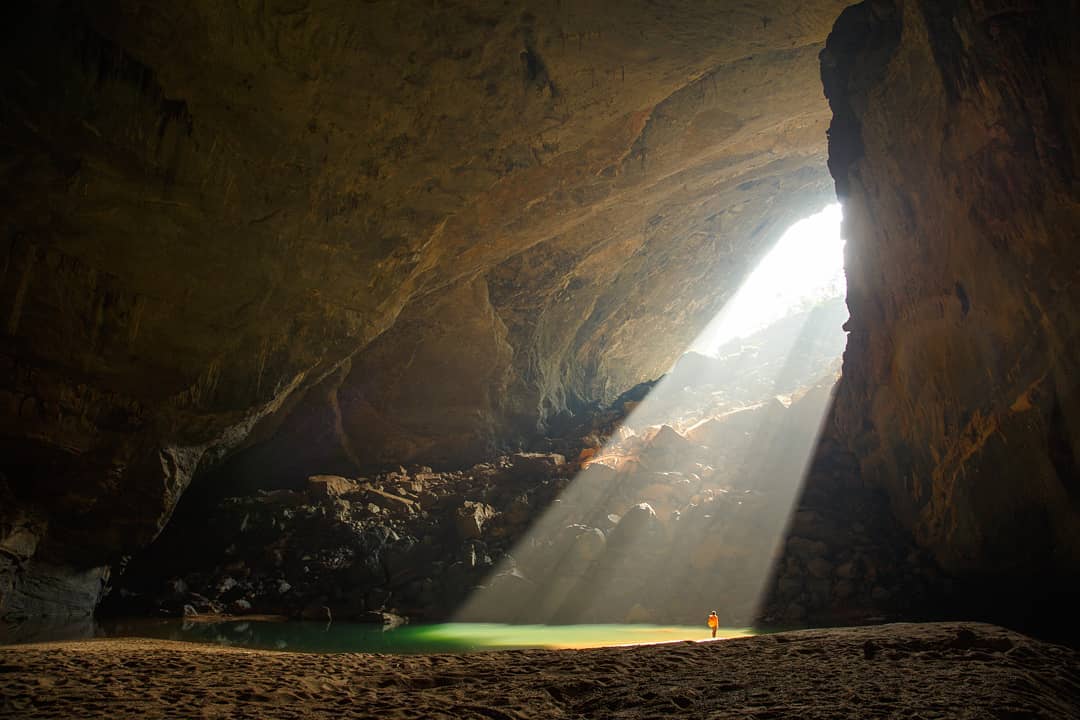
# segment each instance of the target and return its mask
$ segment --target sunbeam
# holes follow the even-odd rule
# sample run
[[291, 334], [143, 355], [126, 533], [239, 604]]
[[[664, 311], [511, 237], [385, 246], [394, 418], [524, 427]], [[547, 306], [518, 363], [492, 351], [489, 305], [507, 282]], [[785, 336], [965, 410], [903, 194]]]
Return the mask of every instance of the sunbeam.
[[843, 272], [839, 205], [834, 205], [792, 226], [675, 366], [626, 419], [606, 445], [583, 453], [581, 472], [460, 610], [458, 620], [527, 623], [702, 623], [713, 608], [727, 628], [751, 624], [830, 398], [844, 341]]

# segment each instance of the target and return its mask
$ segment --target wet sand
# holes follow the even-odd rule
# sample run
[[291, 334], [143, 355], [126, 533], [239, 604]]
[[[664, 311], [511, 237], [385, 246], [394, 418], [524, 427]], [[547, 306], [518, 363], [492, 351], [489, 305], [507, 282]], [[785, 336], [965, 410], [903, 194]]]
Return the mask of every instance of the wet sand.
[[1039, 642], [994, 626], [972, 623], [939, 623], [805, 631], [725, 640], [582, 650], [515, 650], [459, 655], [307, 654], [244, 650], [155, 640], [115, 639], [0, 647], [0, 716], [7, 718], [322, 718], [830, 718], [1080, 718], [1080, 651]]

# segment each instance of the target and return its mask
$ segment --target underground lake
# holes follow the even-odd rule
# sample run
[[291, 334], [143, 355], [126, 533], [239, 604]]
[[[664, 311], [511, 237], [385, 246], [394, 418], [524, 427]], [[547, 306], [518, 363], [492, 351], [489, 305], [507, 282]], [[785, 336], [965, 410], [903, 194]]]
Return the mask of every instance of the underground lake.
[[[405, 624], [390, 628], [373, 623], [298, 621], [242, 617], [222, 619], [134, 618], [98, 620], [79, 625], [53, 626], [10, 626], [0, 636], [0, 645], [112, 638], [143, 638], [262, 650], [315, 653], [375, 653], [388, 654], [467, 653], [513, 649], [576, 649], [711, 640], [709, 629], [702, 627], [642, 624], [515, 625], [498, 623]], [[716, 639], [752, 636], [757, 632], [749, 628], [719, 628]]]

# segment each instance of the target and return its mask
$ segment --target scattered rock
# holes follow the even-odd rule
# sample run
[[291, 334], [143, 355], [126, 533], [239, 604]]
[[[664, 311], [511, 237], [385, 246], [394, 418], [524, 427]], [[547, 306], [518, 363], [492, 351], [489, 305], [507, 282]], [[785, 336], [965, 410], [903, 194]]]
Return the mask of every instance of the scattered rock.
[[657, 514], [650, 504], [642, 502], [632, 507], [623, 515], [616, 526], [611, 532], [609, 540], [612, 545], [625, 545], [642, 540], [655, 531], [657, 524]]
[[832, 574], [833, 566], [830, 562], [821, 557], [814, 557], [807, 564], [807, 568], [812, 575], [817, 578], [828, 578]]
[[485, 523], [495, 517], [495, 509], [484, 503], [469, 501], [465, 501], [456, 514], [456, 526], [460, 537], [467, 540], [481, 537]]
[[300, 618], [306, 620], [317, 620], [333, 622], [333, 615], [330, 609], [326, 604], [314, 603], [305, 607], [300, 613]]
[[340, 497], [357, 493], [360, 489], [359, 485], [354, 481], [343, 477], [330, 475], [314, 475], [307, 478], [307, 492], [311, 497], [320, 499]]
[[804, 561], [809, 561], [810, 559], [824, 556], [828, 552], [828, 547], [824, 542], [811, 540], [801, 537], [796, 536], [788, 538], [787, 545], [788, 552]]
[[510, 457], [511, 468], [516, 475], [542, 475], [549, 476], [559, 471], [565, 464], [565, 458], [562, 454], [548, 453], [516, 453]]
[[[760, 541], [760, 519], [770, 512], [786, 518], [788, 504], [777, 505], [779, 495], [736, 484], [744, 470], [717, 461], [715, 466], [687, 458], [698, 446], [671, 426], [658, 425], [647, 441], [625, 432], [616, 469], [605, 448], [572, 481], [562, 453], [518, 453], [459, 472], [396, 471], [354, 481], [337, 476], [311, 476], [305, 493], [278, 491], [222, 500], [206, 523], [216, 546], [228, 549], [196, 572], [161, 580], [162, 594], [141, 596], [160, 609], [176, 615], [186, 603], [197, 612], [278, 613], [296, 617], [376, 620], [372, 613], [392, 612], [433, 619], [480, 596], [491, 595], [486, 617], [516, 622], [596, 622], [625, 617], [640, 622], [676, 617], [693, 623], [705, 607], [719, 607], [726, 618], [753, 622], [757, 597], [746, 599], [737, 579], [750, 567], [773, 562], [772, 545]], [[830, 604], [859, 609], [914, 596], [891, 570], [902, 562], [906, 578], [918, 576], [908, 546], [891, 558], [830, 512], [806, 506], [794, 514], [792, 536], [781, 548], [767, 613], [787, 623], [813, 622]], [[674, 558], [688, 558], [688, 575], [676, 583], [657, 583]], [[633, 453], [651, 453], [666, 463], [643, 471]], [[532, 552], [515, 546], [527, 531]], [[862, 569], [879, 568], [880, 578]], [[838, 502], [831, 494], [826, 508]]]

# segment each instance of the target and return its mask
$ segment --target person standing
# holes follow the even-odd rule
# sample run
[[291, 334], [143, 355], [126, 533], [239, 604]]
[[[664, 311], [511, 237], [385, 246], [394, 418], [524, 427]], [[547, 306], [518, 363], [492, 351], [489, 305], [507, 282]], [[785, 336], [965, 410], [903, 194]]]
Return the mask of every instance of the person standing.
[[717, 614], [715, 610], [711, 611], [707, 619], [708, 626], [711, 630], [713, 639], [716, 637], [719, 623]]

